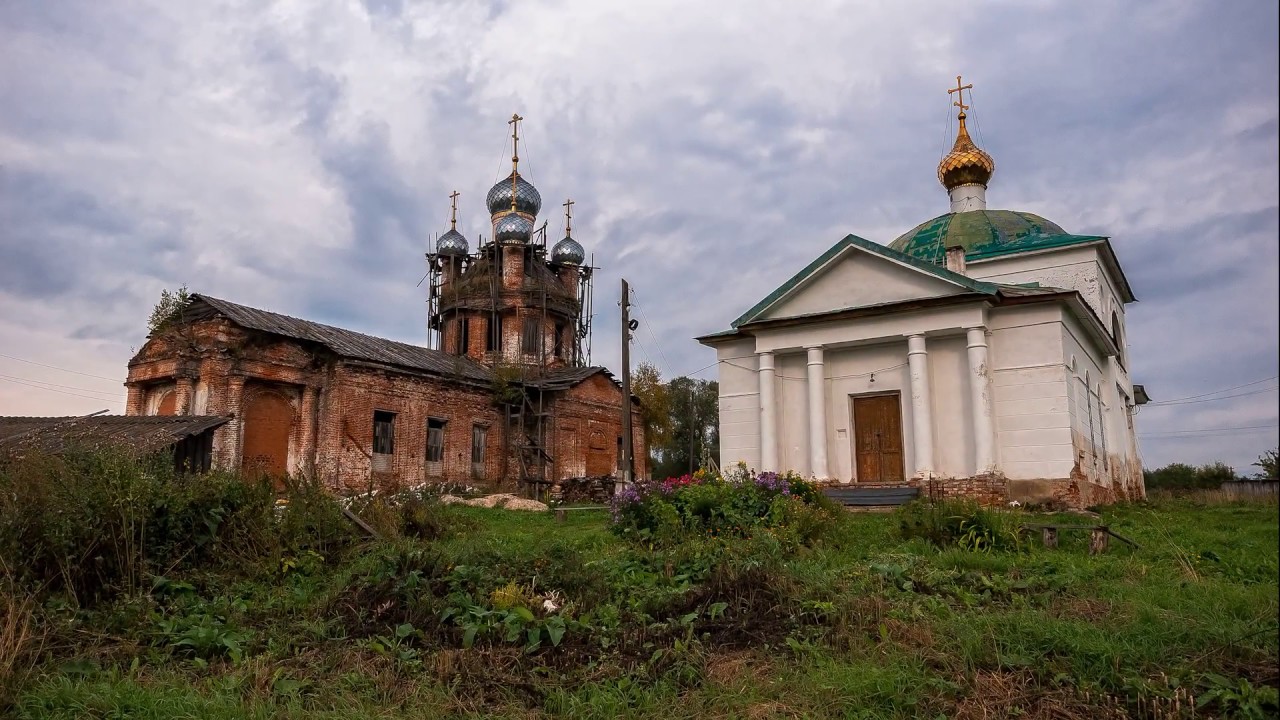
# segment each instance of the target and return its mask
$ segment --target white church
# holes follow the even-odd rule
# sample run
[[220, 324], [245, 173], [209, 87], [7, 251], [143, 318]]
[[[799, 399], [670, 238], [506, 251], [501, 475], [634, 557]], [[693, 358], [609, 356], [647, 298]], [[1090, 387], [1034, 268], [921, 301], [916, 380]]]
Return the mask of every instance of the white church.
[[720, 461], [724, 468], [740, 462], [761, 471], [787, 471], [850, 487], [919, 486], [936, 495], [969, 495], [987, 503], [1060, 501], [1078, 507], [1143, 497], [1145, 493], [1133, 422], [1136, 407], [1148, 400], [1142, 386], [1131, 383], [1126, 345], [1125, 305], [1136, 300], [1107, 237], [1071, 235], [1053, 222], [1026, 212], [987, 209], [986, 192], [995, 163], [968, 135], [962, 86], [957, 81], [959, 124], [954, 146], [938, 165], [938, 178], [950, 195], [950, 212], [924, 222], [886, 246], [849, 234], [731, 323], [731, 329], [697, 338], [718, 352]]

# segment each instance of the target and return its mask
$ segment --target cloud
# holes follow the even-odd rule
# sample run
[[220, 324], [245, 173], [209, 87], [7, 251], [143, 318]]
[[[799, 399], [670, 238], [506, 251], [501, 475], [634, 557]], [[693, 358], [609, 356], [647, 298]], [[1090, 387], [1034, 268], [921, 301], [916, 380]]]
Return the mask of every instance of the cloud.
[[[462, 228], [474, 244], [488, 232], [483, 193], [510, 169], [506, 119], [516, 110], [526, 117], [521, 167], [544, 195], [549, 235], [562, 231], [561, 199], [575, 199], [575, 232], [597, 264], [594, 360], [617, 367], [620, 343], [614, 317], [620, 276], [633, 282], [645, 327], [635, 358], [655, 361], [668, 376], [698, 370], [715, 358], [690, 337], [719, 329], [848, 232], [884, 243], [948, 207], [932, 171], [945, 146], [950, 101], [943, 91], [958, 71], [977, 85], [973, 126], [999, 166], [989, 194], [993, 206], [1036, 211], [1072, 231], [1109, 234], [1140, 299], [1128, 313], [1133, 372], [1157, 398], [1177, 398], [1276, 374], [1277, 361], [1277, 9], [1264, 2], [984, 2], [956, 14], [954, 3], [602, 3], [580, 0], [510, 3], [471, 2], [244, 0], [226, 5], [80, 2], [70, 9], [21, 0], [0, 10], [0, 303], [0, 345], [8, 355], [120, 380], [160, 288], [179, 286], [401, 340], [422, 342], [425, 330], [422, 254], [447, 221], [448, 192], [461, 191]], [[1147, 409], [1137, 420], [1147, 464], [1222, 459], [1242, 467], [1278, 440], [1276, 430], [1226, 436], [1152, 434], [1178, 430], [1276, 423], [1276, 397], [1264, 393], [1208, 403]], [[101, 409], [85, 399], [0, 381], [0, 413], [60, 413]], [[0, 358], [0, 374], [120, 394], [118, 383]]]

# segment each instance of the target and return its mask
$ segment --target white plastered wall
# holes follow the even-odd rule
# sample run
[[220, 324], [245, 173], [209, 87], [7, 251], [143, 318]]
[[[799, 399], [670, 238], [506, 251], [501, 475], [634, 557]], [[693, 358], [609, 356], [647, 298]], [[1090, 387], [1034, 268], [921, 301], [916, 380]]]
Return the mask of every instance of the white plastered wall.
[[783, 298], [764, 313], [763, 317], [769, 319], [794, 316], [915, 299], [959, 294], [966, 289], [913, 268], [904, 267], [855, 247], [851, 247], [805, 281], [793, 295]]
[[760, 409], [757, 361], [754, 349], [755, 345], [753, 338], [723, 342], [717, 346], [719, 402], [720, 462], [722, 468], [729, 468], [741, 461], [751, 468], [760, 468]]
[[1055, 479], [1069, 477], [1074, 461], [1071, 438], [1071, 403], [1063, 352], [1063, 310], [1059, 303], [994, 308], [989, 314], [991, 378], [996, 432], [998, 466], [1010, 479]]

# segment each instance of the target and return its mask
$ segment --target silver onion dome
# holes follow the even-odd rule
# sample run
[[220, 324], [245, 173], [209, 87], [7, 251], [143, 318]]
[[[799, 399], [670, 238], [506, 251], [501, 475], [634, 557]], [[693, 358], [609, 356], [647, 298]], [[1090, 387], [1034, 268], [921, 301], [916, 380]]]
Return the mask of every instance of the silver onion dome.
[[499, 242], [529, 242], [533, 229], [533, 222], [524, 216], [510, 212], [499, 219], [494, 225], [494, 239]]
[[582, 245], [572, 238], [567, 236], [553, 246], [550, 257], [550, 261], [555, 264], [576, 265], [581, 265], [585, 258], [585, 251]]
[[451, 229], [437, 239], [436, 249], [437, 255], [448, 256], [463, 256], [469, 254], [469, 244], [465, 237], [455, 229]]
[[[535, 217], [541, 209], [541, 199], [540, 194], [534, 186], [517, 173], [512, 173], [515, 177], [514, 189], [515, 195], [515, 209], [519, 212]], [[508, 177], [494, 185], [487, 194], [486, 202], [491, 215], [497, 215], [511, 210], [513, 189], [512, 176]]]

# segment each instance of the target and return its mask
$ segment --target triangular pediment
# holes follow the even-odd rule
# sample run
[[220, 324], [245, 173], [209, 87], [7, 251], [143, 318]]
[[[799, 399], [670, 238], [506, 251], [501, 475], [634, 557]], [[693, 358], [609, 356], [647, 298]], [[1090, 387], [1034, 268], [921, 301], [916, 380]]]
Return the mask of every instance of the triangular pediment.
[[735, 326], [748, 322], [811, 315], [849, 309], [889, 305], [902, 302], [976, 293], [992, 294], [995, 286], [963, 276], [851, 235], [842, 240], [736, 321]]

